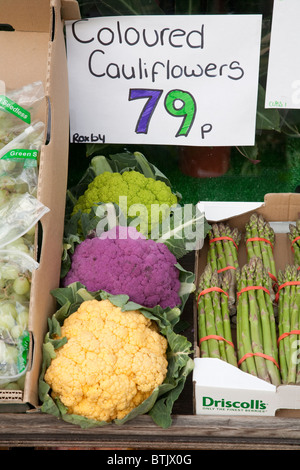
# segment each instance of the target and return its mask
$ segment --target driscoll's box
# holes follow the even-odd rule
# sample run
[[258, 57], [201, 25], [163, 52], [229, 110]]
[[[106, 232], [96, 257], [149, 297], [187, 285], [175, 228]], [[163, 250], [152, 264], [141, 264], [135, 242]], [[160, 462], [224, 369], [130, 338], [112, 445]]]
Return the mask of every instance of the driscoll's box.
[[[194, 306], [195, 356], [195, 367], [193, 372], [194, 394], [194, 414], [204, 415], [213, 414], [231, 416], [241, 415], [246, 416], [295, 416], [300, 417], [300, 386], [294, 385], [282, 385], [276, 386], [241, 370], [241, 369], [219, 359], [200, 357], [198, 338], [197, 305], [195, 299]], [[266, 194], [263, 203], [250, 202], [244, 203], [210, 202], [198, 203], [210, 223], [223, 221], [228, 223], [232, 228], [237, 227], [241, 233], [241, 240], [238, 251], [239, 263], [240, 268], [247, 262], [247, 255], [244, 237], [245, 233], [245, 225], [248, 221], [252, 213], [261, 214], [271, 225], [275, 232], [274, 257], [277, 270], [283, 270], [287, 264], [293, 264], [294, 259], [290, 241], [287, 235], [290, 223], [294, 223], [300, 216], [300, 194], [289, 193], [279, 194]], [[208, 240], [205, 240], [203, 248], [196, 253], [195, 273], [197, 282], [206, 265], [207, 260]]]

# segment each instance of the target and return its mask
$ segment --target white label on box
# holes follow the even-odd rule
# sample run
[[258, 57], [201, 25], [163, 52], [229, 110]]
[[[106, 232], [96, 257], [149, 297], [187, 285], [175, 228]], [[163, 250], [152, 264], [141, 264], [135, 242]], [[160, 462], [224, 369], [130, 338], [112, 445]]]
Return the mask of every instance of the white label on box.
[[271, 34], [265, 103], [265, 108], [273, 108], [300, 109], [300, 61], [299, 57], [300, 41], [299, 28], [300, 8], [300, 4], [299, 0], [274, 0]]
[[66, 27], [70, 107], [70, 141], [74, 143], [121, 143], [177, 145], [219, 146], [254, 145], [255, 132], [261, 29], [261, 15], [198, 15], [157, 16], [103, 17], [67, 22]]
[[275, 386], [242, 371], [238, 368], [219, 359], [207, 358], [194, 358], [195, 365], [193, 373], [193, 378], [195, 390], [196, 414], [218, 414], [220, 415], [229, 414], [233, 416], [241, 414], [245, 415], [265, 415], [270, 416], [274, 415], [277, 407], [276, 392]]

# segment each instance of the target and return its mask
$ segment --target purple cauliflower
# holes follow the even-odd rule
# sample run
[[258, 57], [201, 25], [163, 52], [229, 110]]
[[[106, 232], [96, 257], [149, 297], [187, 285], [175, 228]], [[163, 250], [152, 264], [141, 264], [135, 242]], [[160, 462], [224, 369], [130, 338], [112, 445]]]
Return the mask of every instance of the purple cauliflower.
[[130, 300], [149, 308], [159, 305], [164, 309], [168, 307], [172, 308], [181, 304], [181, 300], [179, 296], [180, 283], [176, 257], [170, 252], [166, 245], [144, 237], [133, 228], [120, 227], [117, 231], [113, 230], [104, 233], [99, 237], [89, 238], [77, 245], [72, 256], [70, 269], [62, 282], [65, 287], [74, 282], [79, 282], [92, 292], [103, 290], [114, 295], [125, 294], [129, 296]]

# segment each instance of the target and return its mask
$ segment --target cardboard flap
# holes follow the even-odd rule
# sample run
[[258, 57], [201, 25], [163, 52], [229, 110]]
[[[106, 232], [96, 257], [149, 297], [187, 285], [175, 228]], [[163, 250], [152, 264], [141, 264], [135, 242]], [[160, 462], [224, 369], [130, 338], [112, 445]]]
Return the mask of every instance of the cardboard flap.
[[66, 20], [76, 20], [81, 18], [80, 9], [77, 1], [75, 0], [62, 0], [62, 5], [61, 14], [63, 19]]
[[49, 32], [51, 23], [51, 15], [50, 0], [10, 0], [9, 2], [6, 0], [0, 0], [0, 24], [7, 24], [12, 26], [17, 31], [24, 31]]
[[300, 216], [300, 193], [270, 193], [265, 195], [265, 209], [263, 210], [268, 210], [268, 216], [269, 220], [278, 221], [284, 221], [297, 220]]
[[199, 209], [205, 213], [206, 217], [209, 222], [219, 222], [257, 210], [264, 215], [265, 212], [268, 212], [268, 219], [274, 221], [294, 221], [300, 217], [300, 195], [296, 193], [270, 193], [265, 195], [263, 202], [244, 202], [232, 201], [228, 202], [222, 201], [202, 201], [198, 203]]

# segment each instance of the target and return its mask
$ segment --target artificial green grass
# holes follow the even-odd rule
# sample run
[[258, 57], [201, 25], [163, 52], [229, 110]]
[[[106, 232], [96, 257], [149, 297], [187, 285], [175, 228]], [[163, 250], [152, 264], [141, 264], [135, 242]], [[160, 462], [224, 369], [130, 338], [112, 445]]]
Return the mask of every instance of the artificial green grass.
[[[259, 151], [258, 158], [260, 162], [255, 164], [250, 161], [235, 148], [231, 149], [230, 167], [226, 173], [220, 177], [197, 178], [185, 175], [180, 171], [178, 163], [178, 151], [176, 147], [155, 146], [109, 145], [97, 147], [97, 153], [107, 155], [126, 150], [133, 152], [138, 151], [143, 153], [147, 159], [159, 168], [170, 180], [174, 189], [182, 194], [182, 201], [187, 204], [201, 201], [263, 201], [266, 193], [280, 193], [295, 192], [300, 184], [300, 139], [269, 136], [260, 136], [259, 141]], [[69, 171], [68, 187], [72, 186], [78, 182], [89, 163], [91, 157], [86, 157], [86, 149], [84, 144], [70, 144]]]

